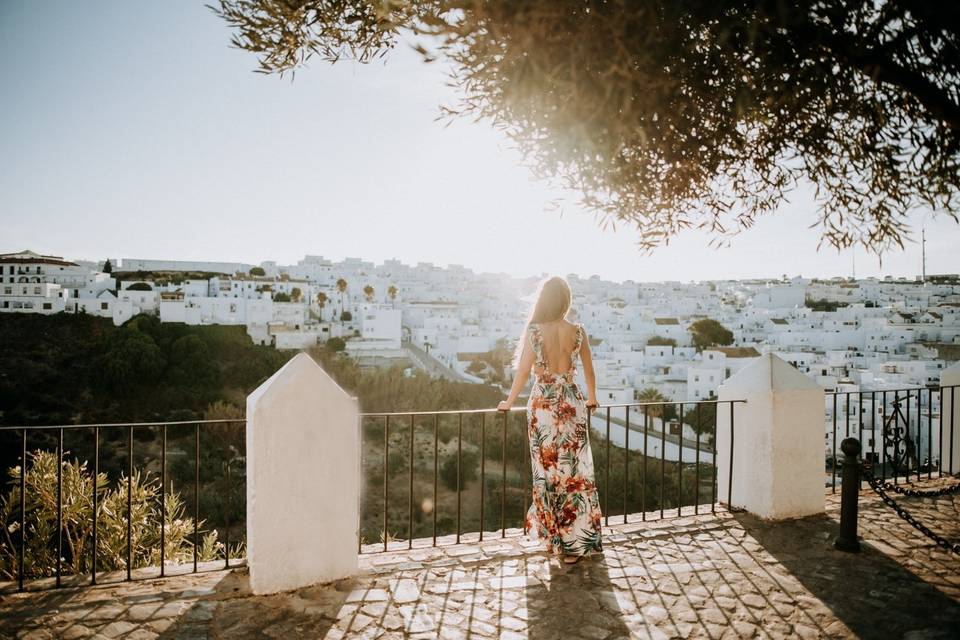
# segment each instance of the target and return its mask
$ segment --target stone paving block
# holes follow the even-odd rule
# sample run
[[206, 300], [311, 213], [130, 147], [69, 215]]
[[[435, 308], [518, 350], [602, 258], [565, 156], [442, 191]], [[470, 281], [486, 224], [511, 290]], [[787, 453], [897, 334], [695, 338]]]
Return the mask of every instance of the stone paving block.
[[396, 580], [390, 581], [390, 588], [394, 601], [400, 603], [413, 602], [420, 598], [420, 589], [416, 580], [408, 578]]

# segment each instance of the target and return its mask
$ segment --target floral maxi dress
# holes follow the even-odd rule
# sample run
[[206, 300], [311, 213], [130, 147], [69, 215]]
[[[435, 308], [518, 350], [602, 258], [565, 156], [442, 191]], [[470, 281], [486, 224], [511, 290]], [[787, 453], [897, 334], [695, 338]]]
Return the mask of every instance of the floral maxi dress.
[[527, 515], [527, 527], [534, 537], [545, 539], [548, 553], [578, 555], [601, 550], [601, 512], [594, 477], [593, 460], [589, 440], [588, 416], [583, 395], [574, 381], [576, 360], [584, 334], [582, 325], [577, 325], [576, 341], [569, 371], [561, 374], [551, 374], [543, 355], [542, 332], [538, 325], [531, 324], [527, 337], [535, 356], [534, 381], [527, 411], [532, 474], [532, 503]]

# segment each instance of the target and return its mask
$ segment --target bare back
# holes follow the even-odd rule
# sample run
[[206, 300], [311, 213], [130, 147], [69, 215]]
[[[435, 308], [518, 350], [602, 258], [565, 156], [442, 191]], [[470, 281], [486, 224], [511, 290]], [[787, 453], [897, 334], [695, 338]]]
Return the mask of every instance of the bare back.
[[562, 376], [575, 370], [575, 359], [580, 346], [582, 336], [580, 327], [565, 320], [537, 324], [539, 331], [541, 361], [534, 364], [534, 372], [537, 376], [548, 375]]

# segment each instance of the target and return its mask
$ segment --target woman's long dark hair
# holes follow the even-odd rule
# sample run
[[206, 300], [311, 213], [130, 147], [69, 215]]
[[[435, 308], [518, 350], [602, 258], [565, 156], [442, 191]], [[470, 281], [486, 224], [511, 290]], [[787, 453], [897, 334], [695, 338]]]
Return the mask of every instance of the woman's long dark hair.
[[530, 324], [550, 322], [564, 319], [570, 309], [572, 297], [571, 290], [566, 280], [560, 277], [551, 277], [540, 284], [535, 302], [531, 310], [526, 324], [515, 349], [513, 361], [514, 368], [518, 367], [520, 359]]

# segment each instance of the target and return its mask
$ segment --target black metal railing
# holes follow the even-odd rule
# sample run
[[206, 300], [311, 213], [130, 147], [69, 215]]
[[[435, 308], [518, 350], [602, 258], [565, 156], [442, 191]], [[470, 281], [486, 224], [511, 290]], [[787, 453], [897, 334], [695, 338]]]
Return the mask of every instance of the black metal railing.
[[[4, 454], [20, 468], [6, 497], [14, 501], [0, 546], [17, 564], [8, 574], [18, 590], [100, 583], [104, 581], [148, 579], [200, 571], [209, 566], [201, 554], [205, 535], [216, 531], [220, 566], [228, 568], [243, 555], [230, 539], [245, 541], [245, 517], [233, 513], [245, 509], [245, 418], [219, 420], [35, 426], [0, 426]], [[449, 411], [363, 413], [360, 418], [363, 485], [360, 530], [360, 552], [436, 545], [525, 532], [531, 480], [530, 455], [525, 408], [519, 407], [505, 413], [490, 409]], [[728, 505], [733, 485], [717, 487], [717, 417], [728, 411], [731, 468], [736, 401], [640, 402], [602, 406], [590, 414], [595, 475], [606, 525], [715, 511], [725, 490]], [[168, 498], [183, 490], [192, 529], [182, 537], [189, 549], [168, 564]], [[49, 497], [55, 513], [47, 527], [38, 527], [37, 495], [31, 495], [32, 467], [44, 455], [55, 462]], [[83, 486], [89, 541], [82, 564], [73, 556], [71, 526], [63, 520], [66, 507], [75, 518], [76, 486]], [[159, 493], [152, 493], [156, 508], [145, 511], [138, 506], [144, 500], [140, 473], [159, 476]], [[92, 461], [89, 483], [64, 487], [64, 471], [73, 463], [75, 473], [86, 473], [87, 461]], [[143, 558], [142, 519], [152, 517], [156, 526], [148, 562]], [[27, 560], [35, 550], [52, 554], [55, 560], [47, 570]], [[120, 550], [111, 567], [100, 567], [108, 542]], [[98, 539], [106, 533], [102, 520], [113, 517], [109, 542]], [[63, 566], [66, 558], [74, 568], [82, 565], [86, 573]], [[107, 513], [103, 502], [109, 498], [113, 511]], [[396, 482], [403, 481], [405, 488], [397, 491]], [[206, 532], [205, 521], [214, 521]]]
[[[491, 409], [362, 413], [359, 420], [363, 476], [358, 545], [360, 553], [459, 543], [469, 536], [470, 541], [483, 541], [486, 536], [505, 537], [528, 530], [526, 518], [530, 497], [531, 466], [525, 407], [516, 407], [507, 413]], [[595, 477], [606, 525], [617, 519], [641, 521], [717, 509], [718, 499], [716, 437], [718, 412], [728, 411], [731, 447], [729, 465], [733, 464], [732, 446], [736, 405], [743, 400], [679, 402], [639, 402], [601, 406], [590, 414]], [[732, 482], [724, 489], [729, 504]], [[488, 461], [497, 468], [489, 472]]]
[[836, 492], [838, 461], [837, 455], [838, 439], [856, 437], [862, 444], [862, 456], [865, 462], [872, 464], [877, 475], [884, 481], [889, 477], [896, 483], [940, 474], [945, 459], [953, 469], [953, 456], [954, 412], [944, 418], [941, 414], [945, 399], [949, 399], [951, 408], [955, 397], [960, 397], [957, 385], [949, 386], [903, 388], [882, 390], [838, 391], [826, 394], [830, 441], [826, 455], [826, 466], [830, 476], [831, 492]]
[[[105, 543], [100, 540], [103, 519], [125, 519], [125, 541], [119, 568], [106, 571], [112, 576], [125, 573], [125, 580], [147, 579], [167, 576], [168, 518], [168, 504], [181, 505], [180, 514], [192, 514], [192, 531], [177, 532], [184, 545], [177, 557], [189, 559], [171, 567], [176, 574], [200, 572], [201, 550], [222, 550], [222, 567], [229, 568], [245, 542], [245, 519], [232, 517], [233, 509], [246, 507], [234, 497], [245, 493], [245, 418], [216, 420], [35, 426], [0, 426], [5, 450], [12, 442], [17, 444], [15, 483], [4, 497], [7, 503], [16, 495], [16, 509], [8, 505], [4, 515], [13, 514], [13, 523], [3, 522], [7, 535], [0, 540], [0, 549], [7, 558], [15, 558], [17, 590], [23, 591], [32, 581], [42, 586], [63, 586], [65, 576], [71, 575], [71, 585], [96, 584], [104, 572], [99, 566]], [[55, 450], [55, 522], [42, 523], [39, 502], [46, 495], [28, 495], [28, 480], [34, 472], [41, 483], [39, 462]], [[89, 578], [64, 572], [64, 533], [72, 538], [70, 526], [80, 530], [89, 525]], [[139, 527], [150, 525], [139, 518], [156, 515], [156, 548], [144, 549], [139, 535], [134, 537], [134, 519]], [[74, 470], [79, 480], [71, 485], [71, 492], [85, 486], [86, 465], [92, 460], [88, 495], [64, 495], [64, 469]], [[50, 576], [43, 570], [26, 566], [30, 541], [37, 556], [54, 553], [56, 560]], [[139, 571], [136, 555], [145, 551], [160, 561], [156, 571]], [[64, 508], [68, 508], [73, 519], [78, 503], [89, 507], [89, 522], [64, 521]], [[109, 496], [122, 501], [125, 489], [125, 510], [120, 514], [106, 510], [103, 503]], [[174, 481], [192, 488], [182, 504], [173, 488]], [[231, 554], [231, 533], [238, 525], [244, 530], [237, 538], [233, 558]], [[212, 516], [218, 516], [213, 529], [202, 532], [200, 524]], [[149, 482], [150, 467], [158, 467], [159, 487]], [[135, 465], [135, 441], [141, 441], [141, 464]], [[175, 455], [181, 463], [171, 470], [167, 454]], [[87, 566], [87, 558], [73, 558], [74, 566]], [[112, 470], [101, 467], [105, 457], [114, 463]], [[117, 482], [116, 492], [110, 493], [111, 473]], [[73, 441], [70, 452], [64, 449], [66, 435]], [[203, 536], [216, 532], [208, 546]], [[40, 486], [37, 493], [46, 494], [48, 487]], [[172, 437], [177, 442], [171, 449], [167, 439]], [[157, 503], [145, 504], [152, 494]], [[30, 540], [30, 529], [39, 538]], [[180, 519], [179, 526], [189, 521]]]

